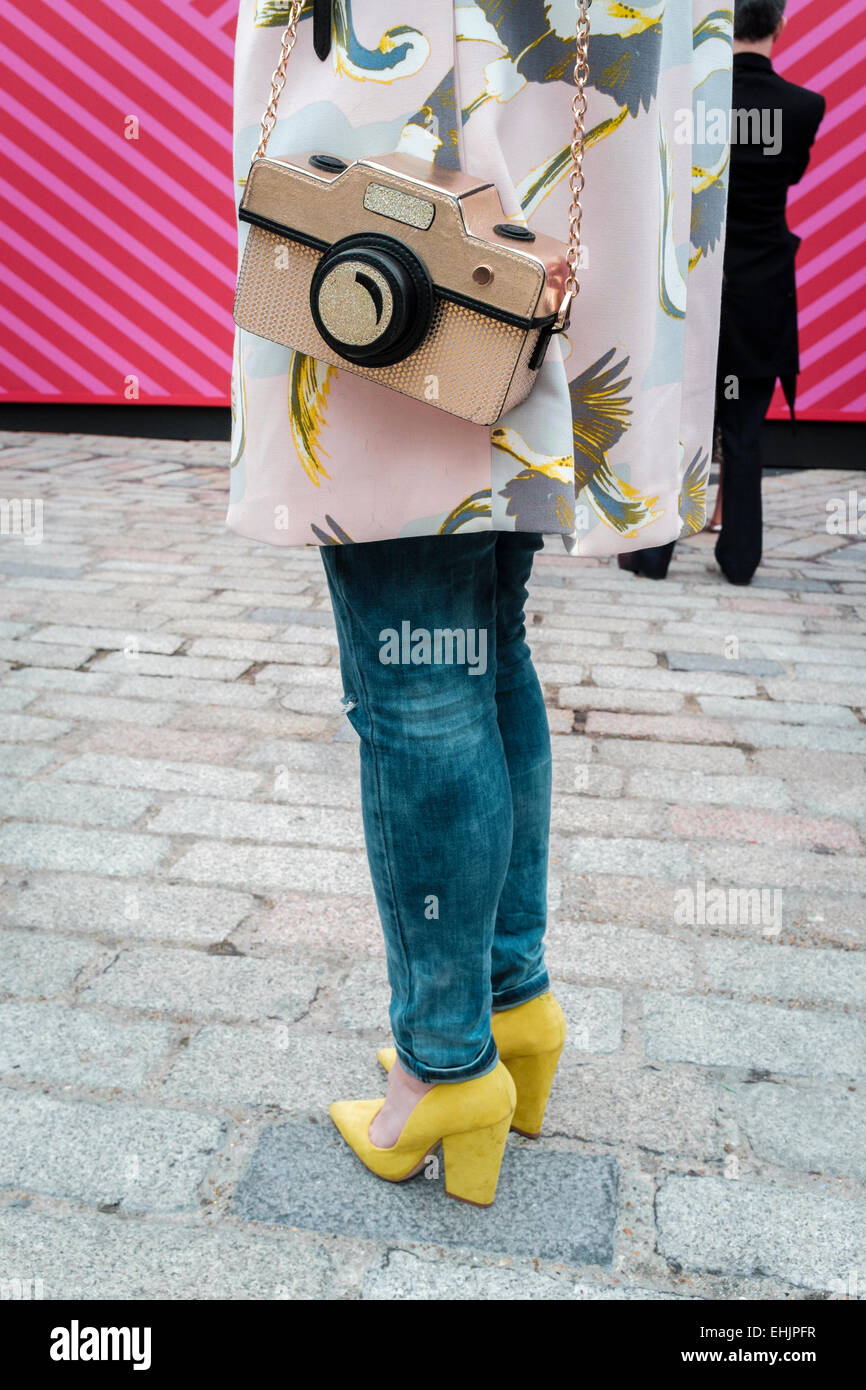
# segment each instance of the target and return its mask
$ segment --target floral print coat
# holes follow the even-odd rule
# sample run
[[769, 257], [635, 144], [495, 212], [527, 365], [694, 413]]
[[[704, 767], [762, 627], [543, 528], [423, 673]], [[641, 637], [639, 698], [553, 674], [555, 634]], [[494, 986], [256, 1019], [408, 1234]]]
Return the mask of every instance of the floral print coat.
[[[553, 339], [531, 395], [492, 426], [476, 425], [236, 328], [234, 348], [229, 526], [246, 536], [285, 545], [346, 543], [472, 530], [520, 530], [559, 534], [569, 554], [604, 555], [661, 544], [702, 527], [711, 448], [729, 146], [727, 140], [732, 54], [732, 9], [701, 0], [592, 0], [580, 295], [567, 333]], [[312, 48], [312, 4], [305, 4], [268, 154], [321, 150], [348, 159], [400, 150], [488, 178], [496, 185], [508, 218], [566, 241], [576, 19], [573, 0], [334, 0], [331, 53], [321, 62]], [[235, 59], [234, 177], [238, 201], [258, 139], [289, 8], [278, 0], [240, 0]], [[249, 227], [239, 222], [239, 258]]]

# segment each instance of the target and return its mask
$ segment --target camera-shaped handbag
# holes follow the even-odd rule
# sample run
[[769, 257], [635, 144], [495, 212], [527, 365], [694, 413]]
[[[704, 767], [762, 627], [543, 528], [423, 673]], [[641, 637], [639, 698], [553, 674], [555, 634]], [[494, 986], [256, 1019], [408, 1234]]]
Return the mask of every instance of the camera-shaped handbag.
[[577, 0], [577, 50], [568, 245], [507, 219], [495, 187], [489, 181], [399, 152], [348, 161], [326, 152], [267, 157], [266, 151], [303, 3], [294, 0], [260, 140], [239, 205], [239, 218], [250, 224], [236, 288], [233, 318], [242, 329], [350, 371], [473, 422], [489, 426], [530, 394], [552, 335], [568, 328], [570, 307], [577, 291], [588, 32], [587, 0]]

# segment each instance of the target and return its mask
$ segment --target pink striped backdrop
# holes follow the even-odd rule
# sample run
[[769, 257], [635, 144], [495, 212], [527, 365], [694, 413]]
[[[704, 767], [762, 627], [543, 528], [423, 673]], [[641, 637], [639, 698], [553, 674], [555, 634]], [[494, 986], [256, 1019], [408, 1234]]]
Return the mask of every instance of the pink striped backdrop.
[[[235, 248], [231, 170], [232, 52], [238, 0], [50, 0], [0, 0], [0, 189], [4, 294], [0, 306], [0, 402], [34, 401], [225, 405], [229, 400]], [[812, 167], [791, 201], [791, 225], [805, 238], [799, 259], [802, 353], [800, 414], [811, 419], [866, 419], [866, 244], [866, 160], [866, 7], [863, 0], [845, 0], [828, 15], [826, 0], [789, 0], [790, 23], [776, 62], [781, 72], [826, 94], [829, 107]], [[137, 139], [126, 138], [131, 118], [137, 123]]]

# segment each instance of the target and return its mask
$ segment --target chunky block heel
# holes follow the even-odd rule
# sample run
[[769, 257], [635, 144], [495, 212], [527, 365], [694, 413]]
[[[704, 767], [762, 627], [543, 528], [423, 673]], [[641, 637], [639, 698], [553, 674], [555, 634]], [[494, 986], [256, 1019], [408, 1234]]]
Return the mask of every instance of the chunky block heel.
[[385, 1101], [381, 1099], [335, 1102], [330, 1107], [330, 1114], [346, 1142], [365, 1166], [379, 1177], [392, 1183], [409, 1179], [423, 1168], [426, 1156], [442, 1142], [447, 1194], [481, 1206], [489, 1206], [494, 1198], [504, 1147], [516, 1100], [514, 1082], [504, 1065], [499, 1061], [488, 1074], [462, 1082], [434, 1085], [414, 1106], [395, 1145], [383, 1149], [372, 1143], [368, 1130]]
[[517, 1103], [512, 1122], [512, 1129], [527, 1137], [535, 1138], [539, 1136], [542, 1128], [546, 1107], [562, 1048], [560, 1047], [554, 1051], [533, 1056], [509, 1057], [507, 1067], [514, 1081], [517, 1093]]
[[493, 1203], [511, 1119], [510, 1115], [486, 1128], [444, 1137], [442, 1143], [446, 1192], [450, 1197], [481, 1207], [487, 1207]]

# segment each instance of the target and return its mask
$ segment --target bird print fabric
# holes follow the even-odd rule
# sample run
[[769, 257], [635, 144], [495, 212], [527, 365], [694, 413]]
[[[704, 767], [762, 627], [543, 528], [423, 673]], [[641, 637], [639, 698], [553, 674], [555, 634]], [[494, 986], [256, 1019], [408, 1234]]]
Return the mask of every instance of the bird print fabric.
[[[729, 151], [727, 141], [732, 59], [732, 8], [697, 0], [591, 0], [580, 288], [568, 331], [552, 339], [531, 395], [490, 427], [472, 424], [358, 376], [236, 328], [232, 376], [231, 484], [228, 525], [246, 536], [283, 545], [329, 545], [474, 530], [518, 530], [560, 535], [568, 553], [592, 557], [658, 545], [702, 528], [710, 461]], [[346, 160], [400, 150], [493, 181], [509, 221], [567, 240], [576, 7], [573, 0], [333, 0], [331, 51], [321, 61], [312, 48], [312, 3], [304, 5], [268, 155], [325, 152]], [[255, 148], [290, 7], [277, 0], [240, 0], [235, 59], [234, 180], [239, 202]], [[238, 222], [240, 264], [249, 224]]]

